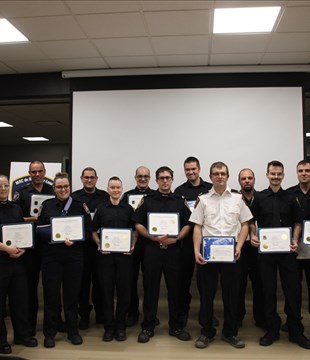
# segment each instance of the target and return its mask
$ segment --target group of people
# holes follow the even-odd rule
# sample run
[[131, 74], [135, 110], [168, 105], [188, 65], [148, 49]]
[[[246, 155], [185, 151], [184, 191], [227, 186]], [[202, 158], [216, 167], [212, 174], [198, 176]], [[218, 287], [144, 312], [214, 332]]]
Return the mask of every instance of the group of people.
[[[136, 187], [124, 193], [121, 179], [115, 176], [109, 179], [106, 191], [96, 188], [98, 178], [95, 168], [86, 167], [81, 174], [82, 189], [72, 192], [68, 173], [56, 173], [52, 187], [44, 181], [46, 173], [44, 163], [35, 160], [29, 164], [30, 183], [16, 192], [11, 203], [8, 199], [10, 185], [7, 176], [0, 174], [0, 224], [12, 224], [33, 221], [36, 229], [33, 249], [20, 249], [0, 242], [0, 353], [7, 354], [11, 352], [5, 324], [6, 302], [8, 296], [15, 343], [33, 347], [37, 346], [36, 333], [38, 306], [37, 286], [42, 272], [44, 311], [43, 321], [44, 347], [54, 348], [57, 331], [67, 332], [68, 339], [74, 346], [84, 343], [79, 331], [90, 327], [90, 313], [94, 307], [97, 322], [104, 325], [103, 341], [123, 341], [127, 339], [126, 328], [137, 324], [140, 317], [138, 287], [139, 272], [143, 271], [143, 316], [137, 340], [141, 344], [149, 341], [159, 323], [157, 315], [161, 278], [164, 274], [168, 296], [169, 335], [183, 341], [192, 339], [186, 328], [191, 302], [190, 289], [195, 267], [197, 263], [197, 284], [200, 297], [199, 322], [202, 328], [194, 347], [201, 349], [206, 348], [215, 338], [218, 321], [214, 313], [214, 301], [220, 277], [224, 314], [222, 340], [237, 348], [244, 348], [245, 344], [237, 335], [245, 314], [245, 293], [249, 276], [253, 292], [253, 317], [256, 325], [266, 331], [259, 341], [260, 346], [269, 346], [280, 337], [281, 319], [277, 312], [277, 274], [279, 270], [285, 301], [284, 310], [288, 320], [282, 327], [288, 331], [289, 340], [303, 348], [310, 349], [310, 340], [305, 336], [301, 318], [301, 281], [303, 272], [306, 276], [310, 313], [310, 256], [297, 260], [303, 220], [310, 219], [310, 161], [304, 160], [297, 164], [298, 184], [286, 190], [280, 186], [284, 177], [284, 165], [278, 161], [271, 161], [267, 166], [268, 189], [259, 192], [254, 189], [255, 177], [252, 169], [242, 169], [239, 174], [240, 192], [228, 187], [229, 169], [224, 162], [213, 163], [210, 168], [210, 183], [201, 179], [199, 159], [191, 156], [184, 160], [184, 170], [187, 181], [172, 191], [174, 171], [165, 165], [156, 170], [155, 179], [158, 189], [149, 188], [150, 170], [144, 166], [137, 167], [135, 174]], [[63, 242], [51, 242], [51, 219], [64, 216], [83, 216], [84, 240], [77, 242], [67, 237]], [[231, 237], [235, 238], [234, 261], [217, 262], [207, 261], [201, 253], [202, 237]], [[292, 238], [289, 252], [258, 252], [260, 244], [257, 228], [291, 228]], [[124, 252], [114, 252], [103, 246], [101, 229], [129, 229], [131, 236], [130, 249]], [[158, 214], [162, 216], [163, 230], [170, 215], [176, 215], [177, 232], [157, 233], [157, 226], [151, 225]], [[31, 198], [33, 194], [49, 194], [55, 196], [43, 202], [38, 216], [30, 216]]]

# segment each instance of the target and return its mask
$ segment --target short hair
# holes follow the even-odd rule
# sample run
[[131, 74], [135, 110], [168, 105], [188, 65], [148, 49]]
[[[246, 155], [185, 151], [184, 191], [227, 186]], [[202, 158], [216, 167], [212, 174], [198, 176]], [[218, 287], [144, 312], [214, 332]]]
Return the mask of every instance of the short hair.
[[218, 161], [216, 162], [214, 162], [210, 167], [210, 175], [211, 177], [213, 168], [220, 168], [225, 167], [227, 172], [227, 176], [229, 176], [229, 171], [228, 167], [224, 162]]
[[93, 171], [94, 172], [96, 177], [97, 177], [97, 173], [95, 169], [91, 167], [87, 167], [83, 169], [81, 176], [83, 177], [85, 171]]
[[70, 184], [70, 181], [69, 174], [65, 172], [57, 172], [55, 176], [53, 181], [54, 185], [55, 183], [58, 179], [67, 179], [69, 182]]
[[37, 160], [33, 160], [35, 161], [30, 162], [29, 167], [29, 171], [31, 171], [31, 166], [35, 164], [41, 164], [42, 165], [44, 170], [45, 170], [45, 166], [43, 162], [44, 161]]
[[172, 169], [167, 166], [162, 166], [156, 170], [155, 175], [156, 179], [158, 179], [159, 175], [161, 172], [165, 172], [165, 171], [169, 172], [172, 178], [173, 178], [174, 173]]
[[250, 171], [251, 172], [254, 179], [255, 179], [255, 175], [252, 169], [248, 168], [242, 168], [244, 169], [240, 170], [238, 177], [239, 181], [240, 180], [240, 176], [243, 171]]
[[145, 166], [139, 166], [136, 170], [135, 175], [137, 175], [138, 171], [141, 169], [146, 169], [150, 175], [150, 169]]
[[187, 157], [184, 161], [183, 165], [185, 168], [185, 164], [193, 162], [197, 163], [198, 168], [200, 169], [200, 163], [198, 159], [199, 158], [197, 158], [193, 156], [191, 156]]
[[120, 181], [122, 183], [121, 179], [120, 178], [116, 176], [113, 176], [109, 178], [108, 183], [108, 185], [110, 181]]
[[9, 179], [7, 175], [1, 174], [0, 173], [0, 178], [5, 178], [9, 183]]
[[305, 159], [300, 161], [299, 161], [296, 167], [300, 166], [301, 165], [305, 165], [310, 164], [310, 160]]
[[269, 171], [270, 166], [279, 167], [281, 167], [284, 171], [284, 167], [283, 163], [277, 160], [272, 160], [274, 161], [270, 161], [267, 165], [267, 174]]

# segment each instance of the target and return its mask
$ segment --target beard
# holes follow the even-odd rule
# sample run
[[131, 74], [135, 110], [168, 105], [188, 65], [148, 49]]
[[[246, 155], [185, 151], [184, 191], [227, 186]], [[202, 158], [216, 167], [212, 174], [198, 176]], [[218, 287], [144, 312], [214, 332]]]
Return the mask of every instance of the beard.
[[247, 193], [251, 192], [253, 190], [253, 186], [247, 186], [242, 189], [242, 190]]

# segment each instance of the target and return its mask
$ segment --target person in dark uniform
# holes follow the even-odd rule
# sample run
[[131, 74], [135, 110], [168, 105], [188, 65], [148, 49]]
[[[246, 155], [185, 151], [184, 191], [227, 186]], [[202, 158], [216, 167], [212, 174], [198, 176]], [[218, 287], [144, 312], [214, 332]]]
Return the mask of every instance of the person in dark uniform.
[[[248, 276], [251, 281], [252, 286], [253, 298], [252, 304], [253, 316], [256, 326], [264, 328], [264, 309], [263, 305], [264, 303], [262, 286], [258, 264], [257, 255], [258, 257], [258, 250], [251, 245], [250, 238], [249, 236], [242, 247], [242, 255], [240, 259], [241, 265], [241, 281], [238, 305], [238, 325], [241, 326], [246, 313], [245, 299], [247, 286], [247, 282]], [[254, 187], [255, 183], [255, 179], [254, 172], [248, 168], [240, 170], [238, 178], [241, 189], [240, 192], [244, 201], [250, 210], [253, 206], [256, 194]]]
[[[158, 190], [153, 194], [145, 196], [141, 201], [133, 216], [138, 233], [145, 238], [145, 244], [143, 264], [144, 271], [143, 273], [144, 295], [143, 307], [144, 319], [141, 325], [142, 329], [138, 337], [138, 342], [145, 343], [154, 335], [160, 288], [161, 277], [163, 272], [165, 278], [168, 295], [169, 319], [169, 335], [174, 336], [181, 340], [185, 341], [190, 339], [190, 334], [182, 328], [182, 324], [180, 316], [179, 295], [180, 273], [180, 243], [190, 231], [190, 225], [188, 220], [190, 215], [190, 211], [184, 198], [171, 192], [171, 188], [173, 181], [173, 172], [168, 166], [162, 166], [156, 172], [156, 182], [158, 185]], [[148, 225], [148, 213], [175, 213], [179, 215], [179, 235], [176, 237], [165, 235], [154, 236], [149, 234]]]
[[[126, 322], [128, 327], [132, 326], [138, 323], [139, 315], [140, 315], [139, 308], [138, 281], [140, 269], [140, 267], [143, 272], [143, 266], [142, 262], [143, 258], [144, 242], [143, 238], [139, 235], [136, 243], [135, 250], [132, 255], [133, 267], [132, 275], [132, 279], [131, 300]], [[138, 197], [138, 201], [130, 201], [132, 195], [137, 195], [143, 197], [148, 194], [154, 193], [156, 191], [149, 187], [150, 175], [150, 171], [146, 166], [141, 166], [136, 169], [135, 176], [136, 186], [135, 188], [124, 193], [122, 198], [122, 202], [128, 203], [135, 209], [137, 206], [140, 199]]]
[[[11, 319], [14, 333], [14, 344], [20, 344], [29, 347], [33, 347], [37, 346], [37, 340], [31, 336], [31, 330], [28, 317], [28, 312], [27, 279], [22, 256], [24, 256], [25, 250], [17, 248], [13, 246], [9, 246], [0, 242], [0, 354], [9, 354], [13, 351], [7, 341], [7, 330], [5, 324], [5, 313], [6, 297], [9, 297]], [[24, 222], [23, 214], [20, 206], [8, 201], [9, 188], [10, 188], [8, 178], [4, 175], [0, 175], [0, 225]]]
[[[282, 163], [278, 161], [270, 161], [267, 166], [267, 177], [269, 181], [269, 188], [264, 190], [256, 195], [253, 211], [254, 218], [259, 228], [269, 228], [288, 227], [292, 229], [292, 239], [290, 247], [291, 251], [283, 253], [259, 253], [258, 258], [263, 288], [266, 326], [267, 332], [261, 337], [259, 342], [261, 346], [271, 346], [273, 342], [278, 340], [280, 335], [281, 319], [277, 312], [277, 299], [276, 295], [277, 287], [277, 271], [279, 268], [281, 283], [285, 298], [289, 340], [303, 348], [310, 349], [310, 340], [304, 336], [304, 329], [301, 319], [301, 285], [298, 264], [296, 258], [296, 252], [301, 231], [301, 226], [302, 216], [299, 204], [288, 192], [282, 189], [281, 184], [284, 177], [284, 167]], [[254, 231], [251, 233], [251, 245], [258, 247], [260, 242]]]
[[[83, 341], [78, 331], [78, 301], [82, 278], [83, 264], [83, 246], [82, 242], [74, 242], [67, 238], [64, 243], [50, 243], [50, 232], [44, 232], [45, 228], [38, 228], [39, 233], [43, 244], [42, 257], [42, 275], [44, 306], [43, 332], [45, 337], [44, 342], [44, 347], [51, 348], [55, 346], [55, 336], [57, 331], [61, 286], [63, 297], [63, 306], [68, 337], [73, 345], [81, 345]], [[46, 225], [51, 223], [51, 217], [70, 216], [77, 216], [82, 215], [84, 218], [85, 241], [90, 241], [91, 233], [91, 218], [90, 213], [86, 205], [74, 199], [70, 195], [70, 184], [68, 174], [64, 173], [57, 173], [55, 177], [53, 186], [56, 197], [43, 202], [38, 219], [38, 225]]]
[[[36, 160], [29, 164], [29, 174], [31, 178], [31, 182], [24, 186], [13, 195], [13, 201], [19, 205], [22, 209], [25, 221], [31, 221], [36, 222], [37, 218], [38, 217], [30, 215], [31, 205], [31, 196], [34, 194], [55, 195], [51, 185], [45, 182], [46, 169], [43, 162]], [[27, 275], [28, 291], [29, 320], [31, 325], [32, 335], [35, 335], [36, 331], [38, 307], [39, 307], [38, 294], [37, 290], [39, 282], [42, 256], [42, 248], [40, 243], [35, 238], [35, 247], [32, 249], [28, 249], [23, 258]]]
[[[122, 341], [126, 340], [126, 316], [130, 304], [131, 294], [132, 264], [133, 264], [131, 253], [133, 251], [136, 240], [136, 235], [134, 231], [133, 235], [131, 252], [125, 253], [104, 251], [97, 254], [97, 263], [99, 284], [103, 301], [101, 305], [104, 310], [104, 325], [105, 331], [103, 337], [103, 341], [112, 341], [114, 337], [118, 341]], [[122, 182], [117, 176], [109, 178], [108, 185], [109, 201], [103, 204], [99, 205], [93, 219], [93, 239], [99, 250], [100, 248], [100, 238], [98, 232], [100, 228], [117, 229], [134, 229], [134, 224], [131, 219], [134, 211], [130, 205], [121, 201], [122, 189]], [[116, 289], [116, 306], [114, 306], [114, 297]]]
[[[93, 307], [89, 302], [90, 292], [96, 315], [96, 323], [103, 323], [103, 314], [98, 284], [97, 273], [95, 267], [95, 261], [97, 253], [97, 245], [91, 240], [84, 243], [84, 262], [82, 284], [79, 303], [79, 314], [80, 316], [79, 329], [84, 330], [89, 327], [90, 313]], [[109, 196], [106, 191], [98, 189], [96, 186], [98, 179], [97, 173], [95, 169], [91, 167], [87, 167], [83, 170], [80, 178], [83, 185], [83, 188], [72, 193], [72, 198], [85, 203], [93, 216], [98, 206], [99, 205], [109, 200]], [[91, 289], [91, 283], [92, 285], [92, 292]]]
[[[183, 323], [183, 326], [186, 326], [190, 308], [191, 299], [192, 297], [190, 291], [195, 265], [195, 260], [193, 242], [193, 232], [191, 231], [187, 237], [182, 241], [181, 252], [181, 272], [180, 297], [181, 315]], [[184, 170], [187, 181], [175, 189], [174, 193], [181, 195], [185, 198], [191, 210], [192, 210], [198, 196], [207, 192], [212, 188], [212, 184], [203, 180], [200, 176], [200, 161], [195, 157], [190, 156], [184, 160]], [[216, 326], [217, 319], [215, 317], [214, 321]]]

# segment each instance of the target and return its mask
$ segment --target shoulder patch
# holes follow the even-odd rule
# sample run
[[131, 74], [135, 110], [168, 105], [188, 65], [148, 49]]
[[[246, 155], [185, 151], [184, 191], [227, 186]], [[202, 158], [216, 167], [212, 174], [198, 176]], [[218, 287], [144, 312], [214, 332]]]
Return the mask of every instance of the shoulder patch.
[[20, 196], [20, 193], [16, 191], [13, 196], [13, 200], [12, 198], [13, 202], [17, 201]]
[[196, 208], [200, 201], [200, 197], [198, 196], [195, 203], [194, 208]]
[[90, 211], [87, 205], [85, 204], [87, 203], [83, 203], [83, 207], [86, 213], [89, 214], [90, 214]]

